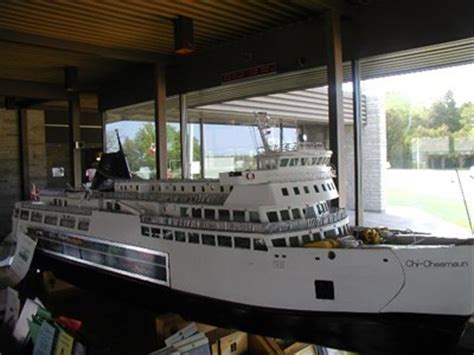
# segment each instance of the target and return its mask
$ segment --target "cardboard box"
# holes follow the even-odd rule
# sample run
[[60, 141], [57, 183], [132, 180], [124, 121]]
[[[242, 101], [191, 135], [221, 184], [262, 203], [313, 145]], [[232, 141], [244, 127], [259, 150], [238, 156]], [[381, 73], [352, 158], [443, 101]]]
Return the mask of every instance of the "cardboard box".
[[[155, 321], [156, 327], [156, 332], [159, 339], [163, 340], [174, 334], [178, 332], [193, 322], [184, 320], [181, 316], [176, 314], [168, 313], [158, 316]], [[196, 323], [197, 331], [202, 333], [206, 333], [216, 328], [216, 327], [209, 325], [201, 323]]]
[[206, 334], [207, 338], [208, 337], [211, 348], [211, 353], [214, 355], [233, 355], [246, 354], [248, 351], [248, 337], [247, 333], [239, 331], [218, 328]]

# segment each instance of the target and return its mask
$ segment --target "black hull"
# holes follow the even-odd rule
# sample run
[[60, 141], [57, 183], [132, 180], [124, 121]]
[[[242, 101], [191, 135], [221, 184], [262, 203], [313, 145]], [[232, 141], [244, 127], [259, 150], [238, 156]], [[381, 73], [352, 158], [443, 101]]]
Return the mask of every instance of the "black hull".
[[459, 316], [416, 314], [400, 314], [396, 313], [384, 314], [330, 312], [304, 312], [249, 306], [185, 293], [142, 281], [125, 277], [66, 260], [57, 258], [38, 252], [35, 258], [36, 265], [44, 270], [51, 270], [58, 276], [80, 287], [103, 293], [110, 297], [119, 298], [131, 303], [141, 305], [149, 309], [161, 312], [166, 311], [177, 313], [189, 319], [226, 328], [232, 328], [256, 334], [316, 344], [323, 346], [369, 354], [449, 354], [453, 352], [464, 330], [469, 316]]

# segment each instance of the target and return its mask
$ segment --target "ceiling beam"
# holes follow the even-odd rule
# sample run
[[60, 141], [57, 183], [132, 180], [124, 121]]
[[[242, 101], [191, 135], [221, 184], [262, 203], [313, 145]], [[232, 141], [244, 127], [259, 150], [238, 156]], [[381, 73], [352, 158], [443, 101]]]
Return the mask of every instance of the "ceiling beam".
[[171, 56], [147, 51], [133, 49], [105, 47], [86, 43], [43, 36], [3, 29], [0, 29], [0, 40], [9, 42], [18, 43], [40, 47], [43, 47], [97, 56], [112, 59], [136, 62], [148, 62], [153, 63], [157, 62], [164, 63], [168, 62]]
[[0, 95], [5, 96], [36, 99], [67, 99], [67, 94], [63, 86], [49, 84], [37, 82], [23, 81], [18, 81], [6, 79], [0, 79]]

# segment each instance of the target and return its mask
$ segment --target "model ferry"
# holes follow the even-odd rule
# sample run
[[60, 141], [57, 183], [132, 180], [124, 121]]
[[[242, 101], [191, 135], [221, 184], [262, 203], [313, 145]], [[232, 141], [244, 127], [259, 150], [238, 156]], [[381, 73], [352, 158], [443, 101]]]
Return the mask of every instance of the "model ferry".
[[217, 180], [171, 180], [139, 181], [127, 178], [128, 171], [124, 165], [115, 174], [112, 168], [124, 162], [122, 153], [105, 154], [98, 169], [93, 190], [56, 192], [41, 191], [39, 201], [17, 202], [13, 217], [14, 233], [24, 233], [37, 240], [37, 257], [47, 261], [59, 272], [74, 268], [74, 282], [96, 282], [97, 287], [107, 285], [122, 295], [130, 295], [150, 305], [174, 304], [177, 311], [201, 320], [269, 336], [290, 338], [344, 349], [378, 353], [410, 353], [410, 349], [434, 349], [447, 354], [458, 340], [473, 310], [473, 247], [470, 240], [436, 238], [384, 230], [356, 230], [350, 227], [345, 209], [330, 207], [330, 201], [339, 197], [333, 180], [335, 171], [328, 165], [332, 154], [320, 145], [303, 142], [275, 147], [270, 146], [267, 139], [268, 118], [259, 116], [258, 125], [264, 148], [257, 154], [257, 169], [221, 173]]

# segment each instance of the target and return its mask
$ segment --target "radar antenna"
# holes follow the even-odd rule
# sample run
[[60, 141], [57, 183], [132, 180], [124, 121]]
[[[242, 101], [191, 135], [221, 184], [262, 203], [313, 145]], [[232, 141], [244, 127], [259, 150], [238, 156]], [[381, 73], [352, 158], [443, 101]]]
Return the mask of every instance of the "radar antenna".
[[262, 142], [263, 146], [265, 152], [269, 152], [272, 151], [268, 138], [271, 133], [271, 129], [276, 126], [276, 124], [274, 120], [270, 118], [270, 116], [265, 112], [254, 112], [258, 128]]

